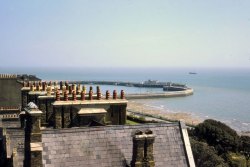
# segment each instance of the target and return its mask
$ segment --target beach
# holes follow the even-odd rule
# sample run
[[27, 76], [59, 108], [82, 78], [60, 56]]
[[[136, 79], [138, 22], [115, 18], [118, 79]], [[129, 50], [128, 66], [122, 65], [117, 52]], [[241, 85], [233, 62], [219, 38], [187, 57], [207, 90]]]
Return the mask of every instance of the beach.
[[[197, 117], [189, 113], [181, 112], [176, 112], [172, 111], [169, 109], [164, 108], [160, 106], [159, 107], [151, 106], [146, 104], [141, 101], [137, 100], [129, 100], [128, 103], [127, 109], [129, 112], [138, 113], [142, 115], [149, 116], [151, 116], [159, 120], [160, 119], [168, 120], [169, 122], [176, 121], [181, 121], [185, 122], [186, 125], [191, 125], [195, 126], [204, 121], [204, 119]], [[243, 131], [237, 130], [237, 132], [239, 135], [243, 135], [250, 136], [250, 131]]]
[[203, 120], [197, 117], [192, 116], [190, 113], [176, 112], [171, 111], [164, 108], [150, 106], [134, 100], [130, 100], [127, 107], [128, 111], [130, 111], [142, 114], [143, 115], [150, 115], [154, 116], [158, 118], [161, 118], [172, 121], [182, 121], [189, 125], [196, 125], [202, 122]]

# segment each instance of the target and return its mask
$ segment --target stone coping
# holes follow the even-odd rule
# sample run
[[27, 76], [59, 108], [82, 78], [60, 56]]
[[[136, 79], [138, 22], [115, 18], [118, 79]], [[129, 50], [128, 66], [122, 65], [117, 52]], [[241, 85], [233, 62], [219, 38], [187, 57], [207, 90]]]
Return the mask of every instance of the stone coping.
[[[53, 94], [49, 96], [45, 94], [45, 95], [38, 96], [38, 99], [55, 99], [56, 97], [54, 93], [50, 93]], [[70, 98], [74, 96], [72, 94], [68, 94], [69, 99]], [[85, 95], [86, 101], [87, 99], [89, 96], [90, 95], [86, 94]], [[95, 94], [93, 94], [93, 98], [96, 98], [98, 96]], [[65, 97], [61, 94], [60, 93], [60, 98], [64, 98]], [[77, 98], [80, 98], [82, 96], [80, 95], [76, 95]]]
[[31, 152], [32, 151], [42, 151], [42, 142], [38, 142], [34, 143], [30, 143]]
[[24, 108], [24, 109], [28, 114], [33, 115], [38, 115], [38, 116], [42, 114], [42, 113], [43, 112], [38, 109], [32, 109]]
[[124, 129], [124, 130], [128, 129], [132, 129], [136, 130], [140, 129], [140, 127], [146, 128], [161, 127], [180, 127], [179, 123], [149, 123], [151, 124], [147, 124], [131, 125], [111, 125], [95, 127], [79, 127], [67, 128], [59, 129], [47, 128], [40, 131], [42, 131], [42, 135], [50, 134], [71, 133], [83, 132], [90, 131], [100, 131], [109, 130]]
[[128, 101], [123, 99], [119, 99], [113, 100], [115, 99], [111, 99], [109, 100], [83, 100], [85, 101], [80, 100], [72, 101], [73, 100], [65, 101], [56, 101], [53, 103], [51, 104], [54, 106], [72, 105], [79, 105], [94, 104], [127, 104], [128, 102]]

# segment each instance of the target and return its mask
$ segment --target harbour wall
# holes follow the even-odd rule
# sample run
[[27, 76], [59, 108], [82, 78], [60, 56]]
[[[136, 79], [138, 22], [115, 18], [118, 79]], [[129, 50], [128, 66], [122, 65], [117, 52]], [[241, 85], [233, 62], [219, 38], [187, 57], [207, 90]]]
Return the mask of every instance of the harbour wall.
[[160, 98], [164, 98], [177, 97], [181, 97], [188, 96], [193, 94], [194, 90], [190, 88], [187, 89], [182, 91], [175, 91], [160, 93], [152, 93], [136, 94], [128, 94], [126, 95], [126, 99], [130, 100], [131, 99], [145, 99]]
[[171, 82], [162, 82], [151, 84], [147, 84], [140, 82], [142, 83], [138, 82], [132, 82], [116, 81], [69, 81], [69, 83], [87, 84], [92, 85], [92, 84], [97, 85], [113, 85], [120, 86], [137, 87], [142, 87], [159, 88], [163, 88], [163, 87], [168, 85]]

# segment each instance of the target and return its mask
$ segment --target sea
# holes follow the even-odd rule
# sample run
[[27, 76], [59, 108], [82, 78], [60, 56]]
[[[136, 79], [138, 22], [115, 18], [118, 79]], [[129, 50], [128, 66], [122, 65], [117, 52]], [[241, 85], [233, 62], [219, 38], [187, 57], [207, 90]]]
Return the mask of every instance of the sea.
[[[194, 95], [183, 97], [168, 98], [139, 100], [135, 100], [146, 105], [160, 109], [164, 112], [181, 112], [188, 113], [203, 120], [208, 119], [215, 119], [223, 122], [238, 131], [250, 131], [250, 68], [241, 69], [225, 68], [110, 68], [86, 68], [82, 67], [74, 68], [35, 68], [0, 68], [0, 73], [30, 74], [35, 75], [43, 80], [50, 81], [62, 81], [81, 81], [79, 80], [97, 81], [101, 80], [106, 81], [121, 81], [142, 82], [148, 80], [156, 80], [166, 82], [182, 83], [194, 89]], [[123, 90], [127, 93], [163, 92], [162, 88], [142, 88], [118, 86], [101, 85], [101, 89], [104, 93], [107, 89], [111, 91], [115, 89], [118, 91]], [[191, 71], [197, 74], [190, 74]]]

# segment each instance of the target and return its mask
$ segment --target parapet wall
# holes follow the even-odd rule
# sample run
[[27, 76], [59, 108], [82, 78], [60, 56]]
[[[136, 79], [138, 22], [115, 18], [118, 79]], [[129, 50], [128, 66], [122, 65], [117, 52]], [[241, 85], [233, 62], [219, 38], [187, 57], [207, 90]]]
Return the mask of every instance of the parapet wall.
[[15, 106], [17, 107], [21, 105], [21, 92], [22, 84], [21, 84], [18, 82], [17, 81], [16, 75], [9, 75], [1, 74], [0, 79], [0, 107]]
[[39, 81], [40, 79], [35, 76], [31, 75], [25, 75], [7, 74], [0, 74], [0, 107], [6, 107], [11, 106], [20, 107], [21, 105], [21, 94], [22, 82], [25, 81], [30, 81], [30, 80], [34, 81]]
[[0, 79], [14, 78], [15, 80], [17, 77], [17, 75], [13, 74], [0, 74]]

